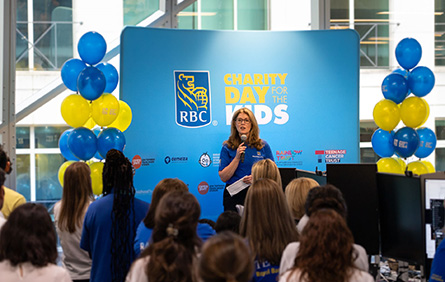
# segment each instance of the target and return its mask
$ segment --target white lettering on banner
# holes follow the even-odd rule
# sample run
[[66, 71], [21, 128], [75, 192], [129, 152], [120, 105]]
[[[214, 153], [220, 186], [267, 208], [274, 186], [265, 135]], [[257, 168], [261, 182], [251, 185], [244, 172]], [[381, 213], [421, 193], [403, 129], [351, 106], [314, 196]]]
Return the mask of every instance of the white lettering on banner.
[[[195, 111], [188, 111], [190, 112], [184, 111], [180, 111], [180, 121], [183, 122], [188, 122], [188, 118], [190, 121], [191, 122], [196, 122], [199, 118], [199, 121], [204, 122], [208, 121], [203, 118], [204, 117], [202, 116], [206, 114], [206, 111], [201, 111], [199, 114]], [[190, 113], [190, 117], [189, 115]]]
[[230, 125], [234, 112], [241, 108], [247, 108], [253, 112], [256, 118], [259, 125], [267, 124], [273, 120], [274, 123], [281, 125], [287, 123], [289, 119], [289, 115], [286, 111], [289, 105], [283, 104], [279, 104], [274, 108], [273, 113], [271, 108], [266, 105], [254, 105], [252, 110], [252, 105], [236, 105], [234, 106], [230, 105], [226, 105], [226, 125]]

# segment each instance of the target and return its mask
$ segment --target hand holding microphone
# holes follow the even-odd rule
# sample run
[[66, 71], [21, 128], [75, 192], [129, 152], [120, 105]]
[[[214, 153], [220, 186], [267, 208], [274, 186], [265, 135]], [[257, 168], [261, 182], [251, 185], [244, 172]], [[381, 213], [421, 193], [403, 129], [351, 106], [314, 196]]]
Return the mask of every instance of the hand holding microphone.
[[[241, 162], [244, 162], [245, 156], [245, 151], [244, 151], [242, 152], [241, 153], [240, 158]], [[243, 134], [242, 136], [241, 134], [241, 139], [243, 143], [247, 140], [247, 135]]]

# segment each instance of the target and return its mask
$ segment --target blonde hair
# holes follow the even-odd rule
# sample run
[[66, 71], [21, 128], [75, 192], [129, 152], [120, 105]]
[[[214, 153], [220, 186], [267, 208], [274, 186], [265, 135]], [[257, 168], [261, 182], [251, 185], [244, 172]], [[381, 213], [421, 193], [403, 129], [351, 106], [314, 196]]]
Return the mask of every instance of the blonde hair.
[[264, 159], [255, 163], [252, 167], [252, 181], [253, 183], [258, 180], [264, 178], [271, 179], [277, 182], [277, 183], [281, 188], [282, 186], [282, 182], [280, 173], [278, 168], [274, 161], [273, 161], [269, 159]]
[[298, 240], [298, 233], [285, 199], [282, 189], [276, 182], [271, 179], [260, 179], [253, 183], [247, 193], [245, 203], [245, 207], [240, 226], [240, 234], [247, 239], [251, 248], [254, 257], [261, 262], [268, 261], [269, 263], [279, 265], [282, 254], [286, 246], [291, 242]]
[[308, 193], [312, 188], [319, 186], [319, 183], [313, 179], [304, 177], [300, 177], [292, 180], [285, 188], [285, 194], [287, 203], [292, 214], [295, 219], [299, 219], [304, 216], [305, 210], [305, 204]]

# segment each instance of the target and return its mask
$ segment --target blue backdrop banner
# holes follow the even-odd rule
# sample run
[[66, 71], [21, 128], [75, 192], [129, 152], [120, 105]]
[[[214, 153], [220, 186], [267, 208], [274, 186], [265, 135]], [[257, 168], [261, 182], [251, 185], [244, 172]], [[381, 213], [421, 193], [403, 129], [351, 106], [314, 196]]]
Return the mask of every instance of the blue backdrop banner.
[[121, 99], [128, 103], [132, 110], [134, 120], [125, 134], [127, 143], [124, 153], [131, 159], [136, 171], [134, 181], [138, 197], [149, 202], [155, 185], [164, 178], [178, 178], [184, 181], [202, 205], [202, 217], [214, 220], [223, 211], [222, 196], [225, 185], [218, 177], [219, 155], [223, 141], [229, 137], [232, 113], [241, 107], [247, 107], [254, 112], [260, 127], [260, 137], [268, 142], [278, 167], [290, 167], [312, 171], [326, 169], [326, 163], [358, 163], [359, 159], [359, 39], [354, 30], [324, 31], [217, 31], [162, 29], [126, 27], [121, 36], [120, 89]]

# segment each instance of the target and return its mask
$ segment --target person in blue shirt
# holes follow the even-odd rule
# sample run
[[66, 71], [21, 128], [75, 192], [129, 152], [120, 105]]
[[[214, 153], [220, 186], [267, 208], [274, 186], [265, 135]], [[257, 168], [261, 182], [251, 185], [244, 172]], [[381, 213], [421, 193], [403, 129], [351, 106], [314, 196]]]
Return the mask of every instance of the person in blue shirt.
[[[155, 212], [158, 205], [161, 199], [165, 195], [170, 192], [177, 191], [189, 192], [188, 187], [182, 180], [175, 178], [165, 178], [158, 183], [155, 187], [152, 195], [152, 199], [150, 207], [144, 219], [140, 223], [137, 229], [136, 234], [134, 241], [134, 252], [138, 257], [144, 248], [145, 249], [149, 245], [149, 241], [151, 237], [155, 223]], [[207, 224], [202, 224], [198, 223], [197, 231], [200, 238], [204, 241], [209, 237], [217, 233]]]
[[445, 240], [442, 240], [442, 241], [436, 251], [434, 257], [431, 268], [430, 276], [429, 280], [430, 282], [435, 281], [444, 281], [445, 277]]
[[[242, 108], [234, 112], [231, 123], [231, 133], [228, 140], [224, 141], [220, 156], [219, 175], [222, 181], [226, 183], [226, 188], [238, 180], [242, 179], [247, 185], [252, 183], [251, 169], [254, 163], [265, 158], [273, 160], [272, 152], [268, 143], [259, 137], [259, 129], [257, 121], [252, 111], [246, 108]], [[236, 211], [236, 204], [243, 205], [248, 190], [247, 188], [231, 197], [227, 189], [224, 190], [223, 200], [224, 210], [231, 210]]]
[[133, 185], [133, 168], [130, 161], [125, 157], [123, 153], [112, 148], [107, 154], [103, 170], [103, 190], [104, 196], [91, 204], [86, 212], [81, 240], [80, 247], [89, 253], [92, 259], [92, 264], [90, 282], [117, 281], [124, 281], [127, 273], [131, 265], [135, 258], [135, 255], [132, 247], [136, 231], [137, 224], [143, 219], [149, 208], [149, 204], [145, 202], [135, 198], [135, 189]]

